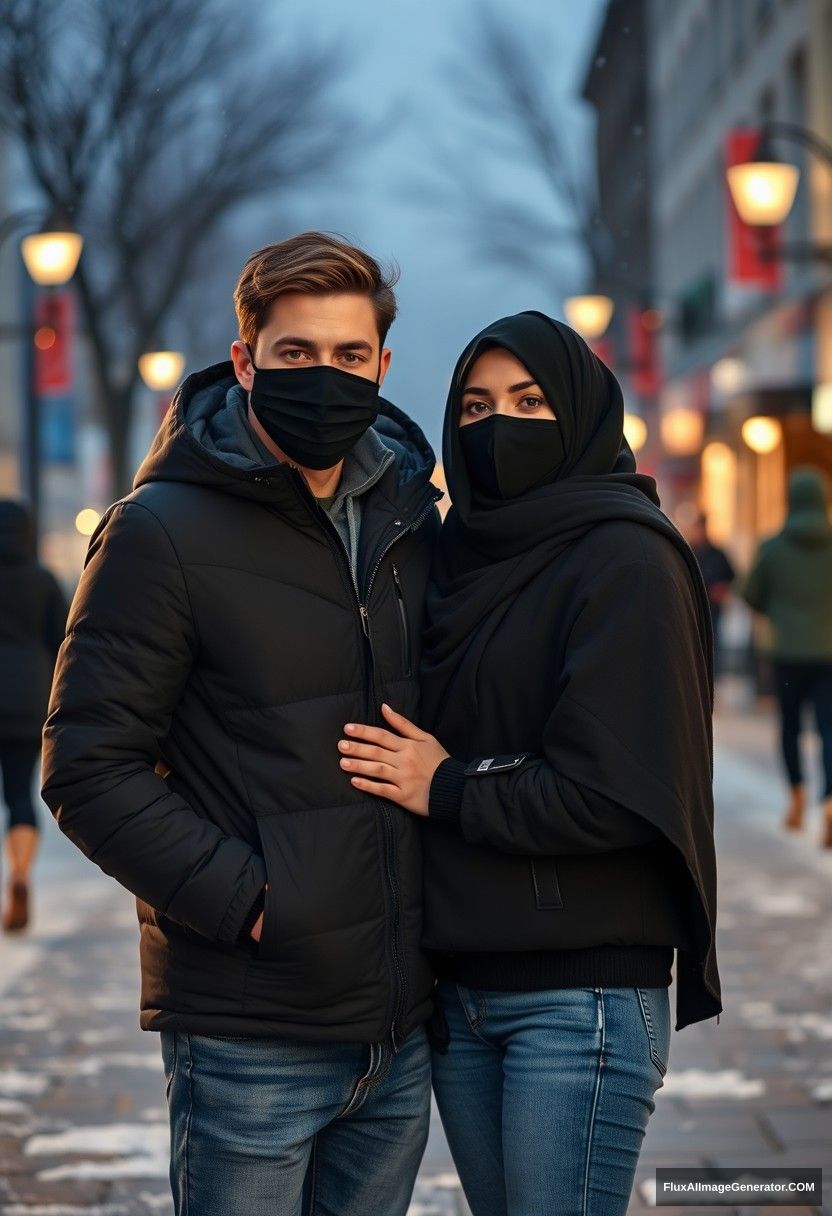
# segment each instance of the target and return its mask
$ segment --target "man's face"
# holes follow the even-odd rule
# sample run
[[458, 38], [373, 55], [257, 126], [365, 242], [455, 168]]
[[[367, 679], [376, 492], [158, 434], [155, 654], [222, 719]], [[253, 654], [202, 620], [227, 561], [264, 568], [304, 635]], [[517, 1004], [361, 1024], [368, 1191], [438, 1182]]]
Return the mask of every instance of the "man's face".
[[[288, 293], [279, 297], [272, 306], [266, 323], [259, 333], [253, 353], [257, 368], [292, 368], [326, 365], [382, 383], [390, 362], [391, 349], [381, 347], [374, 307], [366, 295], [355, 293], [320, 294]], [[247, 392], [252, 390], [254, 371], [246, 344], [239, 340], [232, 344], [231, 353], [237, 379]]]

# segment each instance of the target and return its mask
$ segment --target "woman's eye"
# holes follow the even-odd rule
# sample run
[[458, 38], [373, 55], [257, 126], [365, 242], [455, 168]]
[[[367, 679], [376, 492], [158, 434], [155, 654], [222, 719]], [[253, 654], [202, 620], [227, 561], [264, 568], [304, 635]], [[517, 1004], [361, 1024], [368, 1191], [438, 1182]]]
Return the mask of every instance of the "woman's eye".
[[464, 411], [471, 416], [479, 416], [483, 413], [488, 411], [489, 407], [488, 403], [481, 401], [474, 401], [467, 403]]
[[532, 395], [522, 398], [520, 404], [524, 405], [529, 409], [536, 409], [540, 406], [545, 406], [546, 404], [545, 400], [541, 397]]

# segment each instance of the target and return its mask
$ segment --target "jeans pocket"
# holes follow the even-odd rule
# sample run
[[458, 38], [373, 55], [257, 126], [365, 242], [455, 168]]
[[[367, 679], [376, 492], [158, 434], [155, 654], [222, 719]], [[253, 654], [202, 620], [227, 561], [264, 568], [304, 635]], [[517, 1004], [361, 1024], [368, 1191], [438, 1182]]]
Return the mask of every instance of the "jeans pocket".
[[658, 988], [636, 988], [643, 1022], [646, 1030], [651, 1059], [663, 1079], [668, 1069], [671, 1032], [669, 990], [661, 986]]

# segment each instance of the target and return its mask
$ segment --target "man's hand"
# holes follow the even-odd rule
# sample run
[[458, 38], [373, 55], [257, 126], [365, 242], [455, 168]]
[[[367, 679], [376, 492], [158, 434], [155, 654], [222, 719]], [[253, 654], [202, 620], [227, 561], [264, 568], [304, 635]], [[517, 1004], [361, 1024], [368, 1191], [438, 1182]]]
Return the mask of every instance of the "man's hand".
[[405, 809], [424, 816], [428, 815], [428, 797], [431, 782], [437, 767], [449, 754], [434, 736], [422, 731], [405, 717], [383, 703], [382, 713], [397, 733], [374, 727], [353, 723], [346, 724], [345, 731], [351, 738], [340, 740], [338, 746], [341, 753], [340, 766], [351, 775], [351, 783], [358, 788], [396, 802]]
[[[251, 937], [257, 942], [259, 942], [261, 937], [264, 919], [264, 912], [261, 912], [251, 929]], [[265, 883], [265, 890], [268, 891], [268, 883]]]

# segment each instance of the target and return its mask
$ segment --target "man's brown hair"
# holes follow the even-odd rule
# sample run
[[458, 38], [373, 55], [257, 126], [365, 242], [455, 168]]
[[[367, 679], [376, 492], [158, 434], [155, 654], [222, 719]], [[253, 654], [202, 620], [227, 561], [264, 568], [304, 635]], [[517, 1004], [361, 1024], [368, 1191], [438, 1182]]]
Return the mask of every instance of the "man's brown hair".
[[271, 306], [278, 297], [289, 292], [320, 294], [347, 292], [366, 294], [374, 306], [380, 339], [382, 344], [396, 315], [397, 307], [393, 287], [399, 275], [395, 269], [385, 271], [373, 257], [359, 247], [331, 234], [311, 230], [263, 248], [249, 256], [233, 292], [241, 339], [253, 349], [259, 332], [266, 324]]

